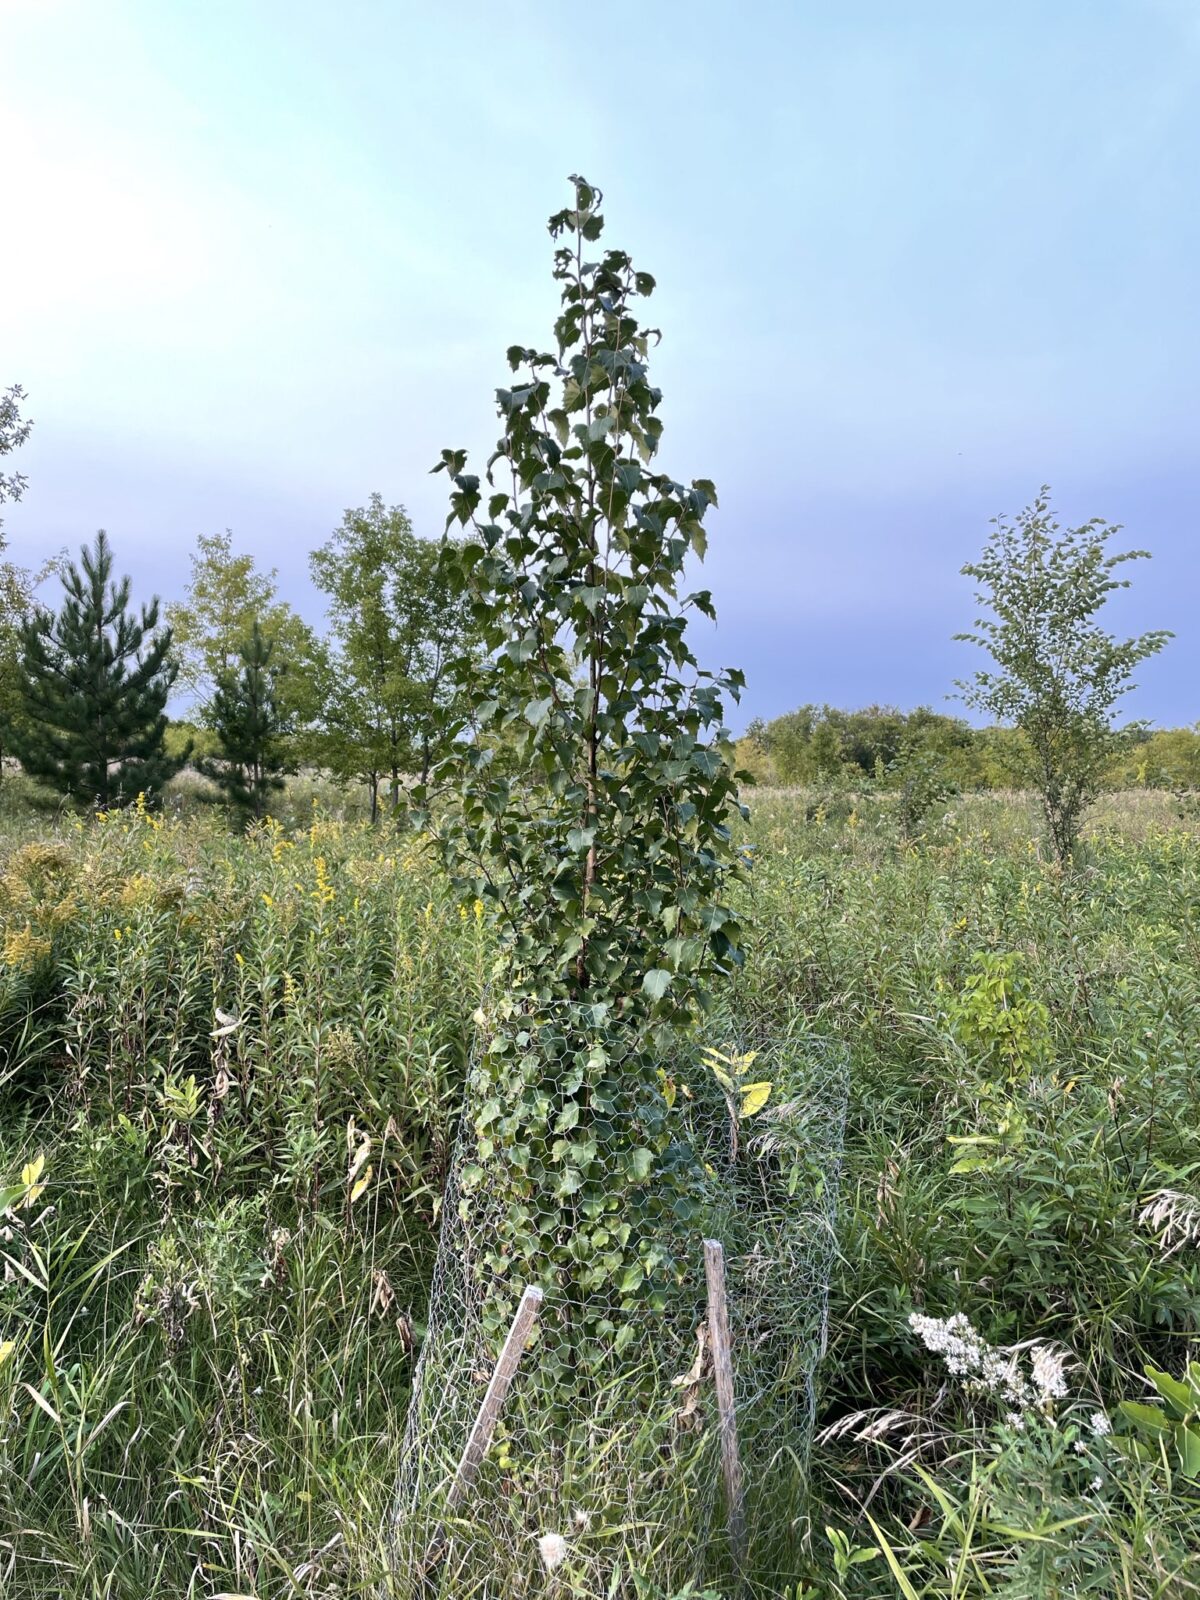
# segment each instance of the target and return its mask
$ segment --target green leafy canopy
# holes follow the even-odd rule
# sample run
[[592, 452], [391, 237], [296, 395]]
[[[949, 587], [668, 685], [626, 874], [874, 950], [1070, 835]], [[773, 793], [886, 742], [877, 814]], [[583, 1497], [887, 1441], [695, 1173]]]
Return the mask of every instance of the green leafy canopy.
[[575, 177], [575, 204], [549, 219], [561, 300], [553, 354], [515, 344], [507, 354], [516, 381], [496, 393], [503, 432], [480, 484], [462, 450], [446, 450], [438, 467], [452, 482], [449, 523], [468, 530], [463, 544], [445, 549], [454, 586], [469, 599], [487, 651], [482, 662], [464, 663], [471, 709], [456, 726], [457, 741], [433, 773], [430, 795], [442, 795], [440, 840], [457, 884], [493, 908], [506, 938], [509, 989], [540, 1005], [558, 999], [585, 1001], [624, 1016], [683, 1022], [703, 1003], [708, 980], [741, 960], [740, 931], [721, 894], [734, 864], [729, 821], [739, 805], [722, 695], [739, 695], [743, 675], [701, 671], [686, 636], [689, 615], [715, 616], [709, 592], [681, 593], [687, 562], [706, 553], [704, 518], [718, 497], [707, 479], [684, 484], [658, 468], [661, 393], [649, 380], [648, 353], [656, 334], [642, 324], [639, 308], [655, 281], [615, 248], [589, 259], [603, 228], [599, 190]]
[[1036, 501], [1013, 520], [996, 519], [982, 555], [961, 570], [980, 585], [975, 600], [987, 611], [960, 640], [978, 645], [991, 655], [994, 666], [957, 685], [966, 704], [1023, 731], [1030, 753], [1030, 778], [1038, 790], [1053, 848], [1060, 862], [1070, 858], [1086, 808], [1095, 797], [1121, 738], [1111, 724], [1114, 708], [1131, 687], [1135, 667], [1161, 649], [1172, 635], [1161, 629], [1120, 641], [1097, 620], [1111, 593], [1129, 585], [1115, 570], [1124, 563], [1149, 557], [1145, 550], [1108, 554], [1108, 541], [1120, 528], [1098, 519], [1064, 530], [1050, 513], [1048, 488], [1043, 487]]

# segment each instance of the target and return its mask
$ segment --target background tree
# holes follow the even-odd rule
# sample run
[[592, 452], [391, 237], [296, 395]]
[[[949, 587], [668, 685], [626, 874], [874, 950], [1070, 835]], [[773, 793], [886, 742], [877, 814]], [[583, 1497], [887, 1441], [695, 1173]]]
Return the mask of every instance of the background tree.
[[[38, 587], [51, 576], [61, 574], [64, 556], [57, 556], [46, 562], [40, 570], [34, 571], [0, 557], [0, 781], [3, 776], [3, 764], [16, 730], [25, 717], [22, 629], [34, 614]], [[0, 553], [4, 548], [2, 528], [0, 529]]]
[[877, 779], [889, 787], [901, 756], [909, 757], [918, 750], [939, 763], [951, 764], [972, 748], [977, 734], [967, 723], [920, 706], [907, 714], [892, 706], [874, 705], [852, 711], [808, 704], [765, 723], [760, 719], [751, 725], [746, 737], [772, 781], [782, 784], [805, 784], [840, 776], [857, 783]]
[[287, 662], [288, 670], [278, 684], [280, 708], [290, 726], [302, 727], [316, 718], [321, 649], [311, 627], [285, 602], [278, 599], [277, 571], [259, 572], [251, 555], [235, 553], [230, 529], [218, 534], [198, 536], [184, 599], [166, 606], [166, 618], [172, 629], [179, 666], [179, 687], [197, 699], [199, 720], [206, 724], [208, 703], [220, 679], [240, 670], [242, 648], [257, 624], [264, 638], [277, 646], [277, 660]]
[[65, 594], [58, 614], [40, 608], [21, 628], [21, 668], [23, 679], [23, 715], [12, 727], [13, 748], [28, 773], [64, 794], [103, 809], [137, 795], [158, 793], [183, 762], [168, 757], [164, 748], [165, 708], [177, 668], [169, 657], [171, 630], [159, 630], [157, 597], [135, 618], [129, 610], [130, 579], [112, 580], [112, 552], [102, 529], [92, 549], [83, 548], [80, 567], [70, 561], [62, 577]]
[[278, 702], [277, 685], [281, 673], [272, 663], [276, 644], [264, 636], [256, 621], [239, 652], [240, 670], [221, 673], [208, 709], [209, 724], [219, 745], [219, 757], [204, 757], [196, 763], [201, 772], [215, 781], [243, 821], [266, 815], [271, 795], [283, 789], [283, 740], [288, 730]]
[[1133, 731], [1129, 745], [1110, 776], [1113, 787], [1154, 787], [1188, 791], [1200, 790], [1200, 724], [1192, 727], [1153, 730], [1140, 728]]
[[[27, 397], [20, 385], [12, 385], [0, 394], [0, 457], [7, 456], [26, 443], [32, 430], [32, 421], [21, 414], [21, 402]], [[0, 504], [21, 499], [27, 481], [23, 474], [13, 471], [0, 471]]]
[[[42, 575], [36, 575], [5, 557], [6, 539], [0, 518], [0, 780], [3, 776], [3, 764], [8, 732], [20, 714], [20, 631], [32, 608], [34, 591]], [[32, 421], [22, 416], [20, 405], [26, 394], [18, 384], [0, 394], [0, 458], [9, 455], [26, 442], [32, 429]], [[21, 499], [26, 485], [24, 474], [0, 470], [0, 504]]]
[[309, 559], [314, 582], [329, 598], [331, 656], [323, 714], [327, 762], [344, 776], [362, 776], [371, 786], [372, 819], [376, 814], [380, 780], [387, 778], [391, 807], [399, 803], [401, 775], [418, 772], [424, 782], [437, 749], [437, 722], [458, 687], [450, 666], [469, 649], [473, 631], [467, 603], [451, 589], [438, 544], [417, 537], [403, 506], [387, 507], [376, 492], [365, 507], [346, 511], [340, 528]]
[[961, 568], [979, 585], [976, 602], [991, 613], [976, 620], [975, 631], [955, 636], [987, 650], [995, 665], [958, 684], [966, 705], [1019, 728], [1027, 743], [1030, 777], [1040, 799], [1052, 848], [1061, 864], [1070, 860], [1086, 809], [1095, 798], [1122, 738], [1111, 723], [1114, 706], [1133, 687], [1132, 674], [1139, 663], [1158, 652], [1172, 635], [1162, 629], [1120, 641], [1103, 628], [1097, 619], [1111, 592], [1129, 585], [1113, 572], [1125, 562], [1149, 557], [1139, 549], [1110, 556], [1107, 541], [1121, 529], [1098, 518], [1066, 531], [1051, 517], [1048, 487], [1043, 487], [1036, 501], [1011, 522], [998, 517], [980, 559]]

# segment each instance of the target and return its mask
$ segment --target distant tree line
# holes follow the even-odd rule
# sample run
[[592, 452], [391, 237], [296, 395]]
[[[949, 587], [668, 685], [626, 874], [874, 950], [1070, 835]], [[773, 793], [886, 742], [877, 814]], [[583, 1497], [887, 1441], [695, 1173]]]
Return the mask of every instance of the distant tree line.
[[[1029, 783], [1029, 751], [1021, 729], [997, 725], [977, 727], [963, 719], [922, 707], [906, 713], [893, 706], [875, 705], [853, 710], [809, 704], [770, 720], [755, 719], [738, 744], [739, 764], [761, 784], [802, 787], [835, 777], [852, 782], [870, 780], [892, 788], [901, 782], [902, 758], [918, 750], [936, 757], [946, 779], [961, 791], [1022, 788]], [[1127, 726], [1103, 774], [1105, 788], [1200, 789], [1200, 726], [1153, 730], [1137, 723]]]
[[[0, 756], [15, 755], [32, 778], [81, 805], [108, 807], [145, 793], [154, 799], [180, 767], [193, 761], [243, 821], [265, 815], [287, 772], [312, 767], [368, 788], [372, 820], [398, 807], [405, 778], [425, 779], [442, 754], [467, 682], [485, 654], [483, 636], [455, 581], [457, 545], [419, 538], [404, 509], [373, 494], [309, 558], [310, 574], [327, 601], [328, 629], [319, 634], [278, 596], [278, 577], [234, 549], [231, 533], [199, 536], [183, 597], [160, 610], [158, 599], [133, 612], [128, 578], [114, 578], [112, 549], [102, 531], [76, 562], [58, 557], [37, 573], [6, 560], [0, 522]], [[1117, 569], [1147, 552], [1107, 553], [1113, 527], [1098, 520], [1065, 531], [1053, 520], [1045, 489], [1015, 520], [996, 519], [981, 556], [962, 571], [975, 580], [981, 616], [961, 639], [983, 648], [991, 663], [957, 686], [962, 703], [992, 719], [984, 728], [925, 706], [907, 712], [882, 704], [848, 711], [814, 703], [750, 727], [738, 746], [740, 765], [763, 784], [869, 784], [895, 793], [904, 832], [911, 835], [939, 799], [956, 790], [1029, 787], [1040, 797], [1049, 840], [1061, 861], [1070, 858], [1087, 807], [1103, 787], [1200, 788], [1200, 727], [1161, 730], [1114, 722], [1137, 665], [1160, 650], [1170, 635], [1160, 631], [1121, 641], [1103, 629], [1099, 615], [1111, 591], [1128, 585]], [[0, 503], [21, 498], [26, 480], [4, 461], [29, 438], [23, 391], [14, 386], [0, 397]], [[191, 697], [188, 717], [169, 721], [168, 701], [182, 690]], [[39, 588], [54, 574], [64, 589], [57, 609], [42, 599]]]

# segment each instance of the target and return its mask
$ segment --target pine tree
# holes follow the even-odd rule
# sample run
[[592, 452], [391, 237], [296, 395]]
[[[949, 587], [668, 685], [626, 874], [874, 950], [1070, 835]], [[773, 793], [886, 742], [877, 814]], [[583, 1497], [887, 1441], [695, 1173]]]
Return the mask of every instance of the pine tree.
[[219, 673], [206, 718], [219, 740], [221, 757], [201, 761], [198, 768], [220, 786], [227, 800], [245, 820], [265, 816], [271, 794], [283, 789], [281, 740], [288, 730], [276, 696], [279, 670], [271, 666], [275, 643], [264, 636], [256, 619], [250, 637], [239, 647], [241, 670]]
[[27, 772], [63, 794], [101, 809], [133, 800], [139, 793], [156, 796], [189, 756], [190, 747], [173, 759], [164, 751], [165, 707], [177, 670], [170, 657], [171, 629], [158, 629], [159, 602], [155, 597], [136, 619], [129, 608], [130, 579], [112, 580], [113, 557], [106, 533], [98, 532], [93, 550], [82, 549], [80, 566], [69, 562], [62, 576], [64, 599], [58, 614], [41, 607], [23, 623], [20, 635], [22, 714], [11, 730], [13, 749]]

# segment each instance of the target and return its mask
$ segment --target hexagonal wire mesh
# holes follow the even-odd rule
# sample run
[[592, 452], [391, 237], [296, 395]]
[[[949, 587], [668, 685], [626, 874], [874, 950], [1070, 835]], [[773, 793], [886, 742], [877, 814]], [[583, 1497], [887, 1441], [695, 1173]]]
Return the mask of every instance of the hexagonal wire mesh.
[[[836, 1193], [847, 1093], [847, 1063], [838, 1046], [807, 1037], [784, 1062], [764, 1051], [762, 1070], [787, 1081], [789, 1094], [740, 1124], [694, 1045], [682, 1042], [663, 1066], [677, 1116], [694, 1205], [646, 1213], [670, 1264], [664, 1293], [624, 1314], [614, 1313], [603, 1270], [574, 1270], [569, 1253], [580, 1209], [546, 1187], [532, 1196], [529, 1225], [558, 1250], [557, 1265], [534, 1270], [544, 1298], [476, 1479], [456, 1487], [456, 1473], [523, 1284], [506, 1284], [503, 1258], [495, 1254], [507, 1156], [480, 1137], [481, 1099], [492, 1091], [475, 1060], [447, 1191], [425, 1337], [416, 1372], [394, 1512], [392, 1595], [473, 1600], [547, 1590], [575, 1597], [668, 1596], [693, 1583], [730, 1583], [736, 1575], [722, 1483], [705, 1312], [704, 1235], [720, 1238], [725, 1248], [746, 1526], [743, 1578], [751, 1593], [776, 1595], [795, 1573], [797, 1546], [805, 1537], [805, 1475], [814, 1414], [814, 1371], [824, 1347]], [[616, 1144], [624, 1135], [615, 1120], [601, 1135]], [[548, 1069], [563, 1072], [552, 1043]], [[592, 1227], [588, 1252], [605, 1243]]]

